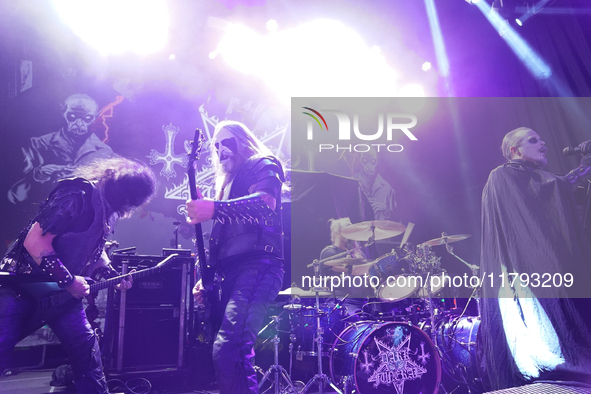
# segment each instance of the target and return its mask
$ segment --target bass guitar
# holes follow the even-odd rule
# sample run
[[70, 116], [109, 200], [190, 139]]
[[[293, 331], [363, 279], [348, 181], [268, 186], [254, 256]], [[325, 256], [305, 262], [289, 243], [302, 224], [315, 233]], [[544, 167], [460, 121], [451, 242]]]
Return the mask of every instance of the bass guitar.
[[[199, 269], [200, 276], [204, 292], [204, 305], [205, 309], [204, 314], [205, 319], [210, 318], [212, 306], [215, 301], [214, 283], [215, 271], [214, 267], [207, 264], [203, 236], [202, 227], [200, 223], [195, 225], [196, 245]], [[204, 141], [203, 132], [197, 127], [192, 145], [192, 148], [188, 158], [188, 174], [191, 199], [196, 201], [198, 197], [195, 176], [195, 163], [200, 157], [201, 149]]]

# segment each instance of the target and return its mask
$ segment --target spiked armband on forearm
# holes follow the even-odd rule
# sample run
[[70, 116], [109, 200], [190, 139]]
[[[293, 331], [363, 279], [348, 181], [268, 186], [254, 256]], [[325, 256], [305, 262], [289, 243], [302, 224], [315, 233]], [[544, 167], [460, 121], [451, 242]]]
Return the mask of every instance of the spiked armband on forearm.
[[74, 280], [74, 277], [62, 263], [56, 255], [43, 256], [40, 266], [39, 266], [43, 272], [49, 274], [49, 276], [57, 282], [60, 288], [64, 288], [71, 284]]
[[231, 200], [219, 201], [214, 201], [214, 214], [213, 219], [221, 221], [223, 224], [226, 220], [231, 221], [247, 221], [251, 222], [261, 220], [268, 218], [274, 214], [274, 212], [259, 195], [252, 195], [245, 197]]

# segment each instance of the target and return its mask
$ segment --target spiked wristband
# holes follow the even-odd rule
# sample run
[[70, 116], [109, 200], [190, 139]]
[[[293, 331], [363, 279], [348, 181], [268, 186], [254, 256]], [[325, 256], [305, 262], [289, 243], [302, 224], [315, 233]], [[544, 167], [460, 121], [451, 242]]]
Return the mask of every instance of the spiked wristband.
[[214, 214], [213, 219], [225, 222], [225, 220], [250, 221], [250, 222], [268, 218], [274, 214], [274, 211], [270, 209], [263, 199], [258, 195], [223, 201], [214, 201]]
[[62, 263], [56, 255], [43, 256], [40, 266], [41, 270], [45, 273], [49, 274], [49, 276], [57, 282], [60, 288], [64, 288], [71, 284], [74, 280], [74, 277]]

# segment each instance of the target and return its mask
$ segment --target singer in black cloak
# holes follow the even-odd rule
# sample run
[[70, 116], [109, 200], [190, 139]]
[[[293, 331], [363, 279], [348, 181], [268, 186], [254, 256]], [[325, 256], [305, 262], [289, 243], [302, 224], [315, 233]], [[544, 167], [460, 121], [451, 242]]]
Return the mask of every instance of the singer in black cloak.
[[591, 254], [573, 196], [573, 189], [591, 176], [590, 157], [586, 156], [579, 167], [562, 178], [541, 169], [547, 163], [545, 143], [534, 130], [522, 127], [507, 133], [502, 144], [503, 154], [508, 161], [491, 172], [482, 195], [482, 232], [481, 275], [485, 275], [481, 305], [482, 321], [480, 328], [483, 361], [492, 390], [522, 385], [535, 380], [575, 380], [591, 383], [591, 328], [588, 323], [588, 299], [591, 294]]

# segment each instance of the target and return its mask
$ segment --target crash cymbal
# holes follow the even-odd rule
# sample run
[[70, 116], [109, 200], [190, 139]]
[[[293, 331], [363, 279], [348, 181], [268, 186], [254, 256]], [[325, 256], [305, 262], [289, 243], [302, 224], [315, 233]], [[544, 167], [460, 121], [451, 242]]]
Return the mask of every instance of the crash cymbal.
[[[279, 292], [279, 295], [289, 295], [303, 297], [314, 297], [317, 293], [311, 290], [303, 290], [302, 288], [296, 287], [292, 287], [286, 289]], [[327, 291], [319, 291], [318, 294], [321, 297], [326, 297], [331, 296], [331, 293]]]
[[451, 243], [463, 240], [468, 238], [472, 235], [468, 234], [460, 234], [456, 235], [447, 235], [427, 241], [421, 244], [425, 244], [431, 246], [435, 246], [442, 245], [447, 243]]
[[331, 266], [350, 265], [348, 266], [354, 265], [358, 265], [366, 263], [368, 261], [364, 258], [340, 258], [324, 262], [324, 265]]
[[400, 223], [384, 220], [375, 220], [371, 221], [367, 221], [349, 225], [341, 230], [341, 234], [348, 239], [358, 241], [368, 241], [373, 234], [375, 240], [382, 240], [396, 236], [404, 232], [406, 228], [402, 223]]
[[356, 265], [350, 266], [352, 265], [345, 265], [345, 264], [333, 266], [331, 267], [332, 271], [348, 273], [348, 270], [350, 267], [351, 271], [350, 275], [361, 275], [366, 274], [368, 273], [370, 268], [374, 263], [375, 262], [370, 262], [364, 264]]

